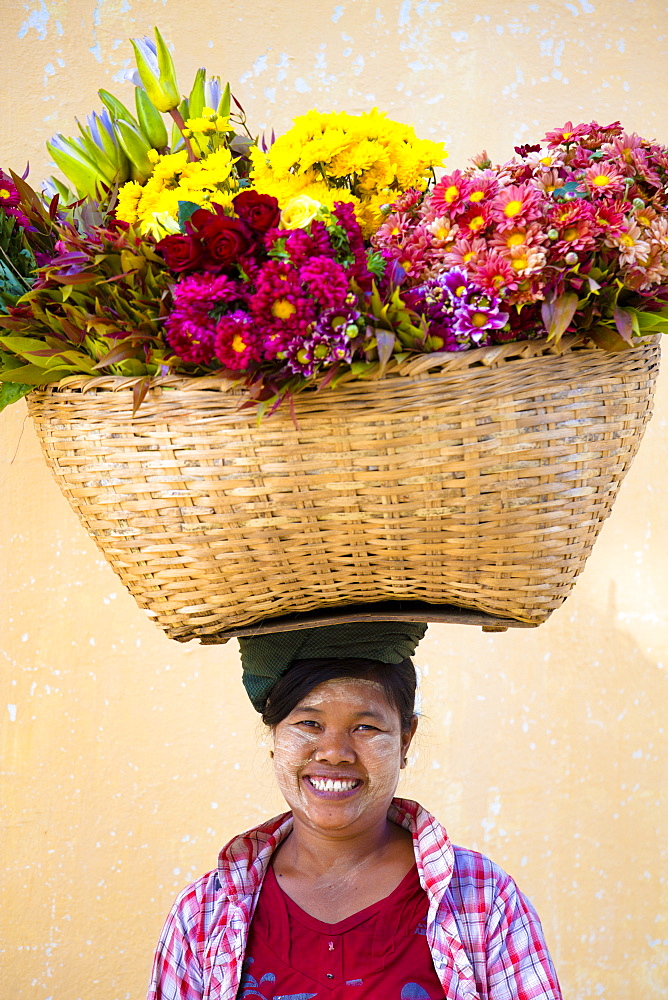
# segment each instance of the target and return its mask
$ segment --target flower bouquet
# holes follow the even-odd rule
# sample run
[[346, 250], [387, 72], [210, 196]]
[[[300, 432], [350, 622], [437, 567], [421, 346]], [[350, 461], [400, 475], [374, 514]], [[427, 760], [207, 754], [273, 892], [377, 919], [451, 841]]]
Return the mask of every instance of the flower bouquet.
[[175, 638], [221, 638], [266, 619], [342, 605], [403, 601], [457, 606], [536, 625], [563, 601], [585, 560], [643, 433], [658, 363], [657, 337], [668, 322], [668, 150], [613, 125], [566, 125], [497, 167], [482, 153], [468, 169], [436, 177], [446, 150], [380, 114], [307, 113], [284, 136], [258, 140], [249, 132], [243, 108], [220, 82], [199, 71], [188, 97], [182, 99], [169, 53], [157, 29], [155, 42], [137, 40], [136, 114], [102, 90], [103, 112], [90, 117], [79, 138], [54, 137], [48, 148], [67, 181], [53, 178], [39, 194], [15, 173], [0, 178], [3, 301], [7, 312], [0, 319], [0, 404], [26, 396], [48, 460], [80, 517], [141, 605]]

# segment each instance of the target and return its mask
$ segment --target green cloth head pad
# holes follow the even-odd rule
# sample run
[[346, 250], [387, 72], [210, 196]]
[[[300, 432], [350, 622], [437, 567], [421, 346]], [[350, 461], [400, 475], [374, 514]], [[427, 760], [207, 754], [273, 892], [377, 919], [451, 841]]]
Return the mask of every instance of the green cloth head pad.
[[299, 659], [325, 658], [344, 659], [353, 658], [375, 660], [389, 664], [398, 663], [413, 655], [417, 646], [427, 629], [426, 623], [399, 621], [383, 622], [357, 622], [338, 624], [239, 638], [243, 672], [243, 683], [253, 705], [258, 712], [262, 712], [267, 697], [276, 681], [284, 674], [292, 662]]

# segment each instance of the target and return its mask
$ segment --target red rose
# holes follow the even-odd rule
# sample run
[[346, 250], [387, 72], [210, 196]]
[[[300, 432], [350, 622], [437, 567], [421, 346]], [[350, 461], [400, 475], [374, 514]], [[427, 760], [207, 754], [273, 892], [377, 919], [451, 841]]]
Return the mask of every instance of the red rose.
[[214, 215], [202, 208], [192, 214], [190, 221], [191, 225], [196, 232], [196, 237], [203, 249], [201, 265], [205, 270], [218, 271], [233, 263], [247, 252], [253, 242], [251, 230], [243, 220], [230, 218], [219, 214]]
[[188, 235], [170, 235], [157, 242], [156, 247], [162, 254], [170, 270], [179, 273], [190, 271], [196, 268], [202, 258], [202, 249], [197, 240]]
[[233, 199], [234, 210], [240, 218], [245, 221], [260, 233], [266, 233], [269, 229], [278, 227], [280, 219], [280, 211], [277, 199], [271, 196], [252, 190], [242, 192]]

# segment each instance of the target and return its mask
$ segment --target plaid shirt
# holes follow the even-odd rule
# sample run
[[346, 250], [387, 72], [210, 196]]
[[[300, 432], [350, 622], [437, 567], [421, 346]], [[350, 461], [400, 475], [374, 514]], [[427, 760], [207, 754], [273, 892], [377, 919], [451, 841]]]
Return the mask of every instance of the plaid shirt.
[[[443, 827], [420, 805], [410, 800], [394, 799], [387, 817], [412, 833], [419, 878], [428, 898], [427, 939], [446, 1000], [561, 1000], [561, 993], [536, 911], [504, 871], [480, 853], [452, 846]], [[220, 853], [218, 868], [194, 882], [179, 895], [168, 917], [155, 956], [148, 1000], [233, 1000], [237, 996], [249, 928], [265, 874], [274, 851], [292, 830], [292, 814], [287, 812], [230, 841]]]

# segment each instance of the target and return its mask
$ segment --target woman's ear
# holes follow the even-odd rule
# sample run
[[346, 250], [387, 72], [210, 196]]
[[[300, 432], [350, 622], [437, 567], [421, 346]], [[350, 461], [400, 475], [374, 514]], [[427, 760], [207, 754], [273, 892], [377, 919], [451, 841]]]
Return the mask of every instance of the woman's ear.
[[402, 748], [402, 761], [401, 768], [405, 767], [407, 762], [407, 755], [418, 725], [418, 716], [413, 714], [410, 730], [402, 733], [401, 750]]

